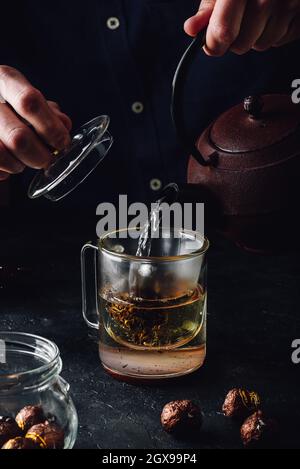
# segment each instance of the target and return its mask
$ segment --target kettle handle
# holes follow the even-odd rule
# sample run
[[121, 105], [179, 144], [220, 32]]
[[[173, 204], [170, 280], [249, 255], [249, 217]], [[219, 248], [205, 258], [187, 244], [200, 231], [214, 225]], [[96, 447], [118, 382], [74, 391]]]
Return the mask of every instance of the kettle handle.
[[183, 104], [185, 79], [189, 68], [199, 51], [206, 43], [206, 35], [207, 29], [198, 34], [186, 50], [179, 63], [173, 79], [171, 107], [171, 113], [173, 122], [178, 138], [186, 150], [203, 166], [207, 166], [212, 162], [204, 158], [197, 148], [195, 144], [191, 144], [189, 140], [184, 121]]

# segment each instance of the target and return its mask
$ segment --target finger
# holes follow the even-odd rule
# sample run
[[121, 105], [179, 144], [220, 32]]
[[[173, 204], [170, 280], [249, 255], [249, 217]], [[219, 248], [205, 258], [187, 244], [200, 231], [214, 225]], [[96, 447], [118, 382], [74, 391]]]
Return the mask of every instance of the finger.
[[275, 44], [273, 45], [276, 47], [280, 47], [284, 45], [294, 41], [300, 38], [300, 15], [299, 13], [292, 21], [288, 30], [288, 31], [285, 36], [284, 36]]
[[8, 151], [12, 153], [16, 159], [17, 159], [27, 166], [36, 169], [47, 167], [52, 159], [52, 155], [49, 151], [31, 129], [19, 119], [13, 111], [5, 104], [0, 104], [0, 139], [3, 143]]
[[65, 114], [61, 112], [57, 111], [56, 112], [56, 113], [58, 117], [61, 121], [68, 131], [69, 133], [72, 129], [72, 122], [70, 118]]
[[2, 65], [0, 68], [0, 93], [3, 97], [13, 108], [18, 114], [34, 127], [35, 131], [51, 146], [59, 150], [65, 148], [70, 142], [70, 137], [65, 127], [51, 109], [43, 96], [38, 90], [31, 86], [24, 76], [16, 70]]
[[0, 141], [0, 171], [2, 171], [6, 172], [10, 174], [17, 174], [22, 172], [25, 168], [24, 164], [23, 164], [12, 155], [7, 149], [4, 144]]
[[239, 34], [232, 46], [231, 49], [234, 53], [243, 54], [247, 52], [252, 49], [256, 42], [262, 35], [271, 16], [272, 6], [271, 2], [261, 2], [258, 0], [252, 0], [248, 2], [242, 22]]
[[50, 109], [51, 107], [53, 111], [54, 109], [57, 110], [61, 111], [61, 109], [58, 103], [54, 101], [48, 100], [47, 102], [50, 107]]
[[259, 51], [264, 51], [270, 48], [275, 44], [281, 40], [287, 33], [289, 28], [289, 22], [277, 17], [270, 18], [270, 20], [265, 29], [263, 33], [253, 46], [253, 49]]
[[220, 56], [226, 53], [238, 36], [239, 34], [244, 14], [246, 8], [247, 0], [239, 0], [238, 5], [236, 0], [217, 0], [215, 7], [211, 16], [207, 32], [205, 52], [209, 55], [216, 56]]
[[69, 132], [71, 131], [72, 127], [72, 122], [70, 118], [66, 114], [62, 112], [60, 107], [59, 104], [53, 101], [48, 101], [48, 104], [54, 113], [56, 114], [68, 131]]
[[70, 118], [64, 113], [60, 110], [60, 108], [58, 104], [53, 102], [48, 102], [49, 106], [51, 107], [53, 111], [61, 121], [68, 131], [69, 133], [72, 129], [72, 122]]
[[280, 41], [288, 32], [292, 21], [295, 16], [296, 12], [295, 7], [295, 3], [288, 1], [283, 5], [282, 3], [277, 4], [277, 8], [275, 12], [273, 12], [271, 17], [264, 31], [255, 44], [253, 48], [256, 50], [261, 51], [267, 50]]
[[187, 34], [194, 37], [208, 25], [209, 21], [215, 5], [216, 0], [202, 0], [198, 12], [193, 16], [186, 21], [184, 25], [184, 29]]
[[5, 172], [1, 171], [0, 172], [0, 180], [1, 182], [7, 180], [10, 176], [11, 175]]

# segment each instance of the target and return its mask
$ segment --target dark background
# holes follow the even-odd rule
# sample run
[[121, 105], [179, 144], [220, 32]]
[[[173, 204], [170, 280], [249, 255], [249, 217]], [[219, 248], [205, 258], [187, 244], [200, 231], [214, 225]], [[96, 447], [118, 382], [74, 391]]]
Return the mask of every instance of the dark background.
[[[132, 1], [105, 1], [101, 11], [98, 1], [74, 2], [23, 0], [1, 4], [0, 62], [19, 68], [49, 98], [57, 100], [73, 119], [75, 126], [101, 113], [110, 114], [115, 143], [110, 155], [91, 177], [68, 200], [56, 205], [46, 201], [28, 202], [26, 191], [33, 174], [29, 169], [24, 176], [11, 179], [8, 185], [0, 183], [0, 220], [0, 329], [44, 335], [58, 344], [64, 364], [63, 375], [70, 383], [79, 418], [78, 448], [240, 448], [239, 427], [220, 414], [223, 399], [230, 388], [240, 386], [258, 390], [267, 412], [279, 420], [281, 431], [278, 447], [300, 449], [299, 406], [300, 367], [291, 363], [291, 342], [300, 336], [299, 251], [285, 252], [287, 245], [280, 245], [275, 256], [259, 256], [240, 251], [230, 243], [213, 236], [209, 258], [208, 356], [204, 367], [192, 376], [167, 384], [161, 383], [150, 387], [129, 385], [114, 380], [104, 372], [99, 361], [95, 337], [90, 337], [81, 317], [81, 296], [79, 254], [82, 244], [95, 237], [97, 203], [116, 200], [120, 193], [129, 193], [129, 200], [153, 201], [154, 194], [149, 190], [149, 179], [159, 176], [163, 183], [185, 180], [187, 155], [177, 143], [169, 112], [172, 78], [177, 62], [190, 41], [182, 31], [182, 23], [198, 6], [200, 0], [146, 1], [134, 3], [146, 5], [142, 23], [129, 12]], [[215, 117], [251, 93], [290, 92], [291, 81], [300, 76], [299, 42], [278, 50], [238, 57], [231, 54], [215, 61], [201, 55], [191, 74], [186, 99], [186, 108], [191, 138], [195, 138]], [[177, 398], [191, 398], [200, 404], [205, 414], [204, 430], [192, 440], [178, 441], [161, 430], [159, 417], [164, 403]], [[115, 14], [120, 3], [126, 7], [124, 17], [131, 25], [129, 37], [121, 29], [113, 42], [105, 29], [107, 17]], [[120, 48], [129, 46], [140, 73], [133, 66], [127, 67], [127, 55], [119, 62]], [[146, 103], [146, 112], [139, 117], [131, 115], [131, 103], [140, 99]], [[37, 30], [31, 28], [32, 10], [36, 16]]]

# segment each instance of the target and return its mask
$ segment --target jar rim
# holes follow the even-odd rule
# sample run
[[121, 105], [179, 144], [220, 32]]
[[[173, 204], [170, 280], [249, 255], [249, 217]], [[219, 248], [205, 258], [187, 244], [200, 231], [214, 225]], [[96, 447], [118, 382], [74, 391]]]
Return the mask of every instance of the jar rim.
[[4, 359], [7, 353], [13, 352], [15, 356], [30, 358], [34, 358], [45, 363], [29, 366], [27, 370], [25, 365], [25, 370], [2, 372], [0, 374], [0, 393], [17, 388], [27, 389], [47, 382], [55, 375], [59, 374], [62, 366], [59, 349], [55, 343], [43, 337], [36, 335], [27, 333], [6, 331], [0, 331], [0, 347], [2, 343], [4, 351]]

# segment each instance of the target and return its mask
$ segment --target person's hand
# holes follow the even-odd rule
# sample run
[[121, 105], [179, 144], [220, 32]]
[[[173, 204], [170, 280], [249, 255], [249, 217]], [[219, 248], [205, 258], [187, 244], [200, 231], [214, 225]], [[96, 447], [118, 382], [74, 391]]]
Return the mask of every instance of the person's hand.
[[50, 147], [56, 150], [61, 150], [70, 144], [70, 132], [72, 124], [69, 118], [61, 112], [59, 107], [56, 103], [46, 100], [40, 92], [32, 86], [20, 72], [8, 66], [0, 66], [0, 94], [6, 103], [0, 102], [0, 181], [7, 179], [10, 175], [22, 172], [26, 166], [37, 169], [46, 168], [53, 157], [49, 148]]
[[221, 56], [229, 50], [242, 55], [252, 49], [263, 51], [273, 47], [278, 47], [300, 38], [300, 0], [202, 0], [197, 14], [187, 20], [184, 26], [186, 33], [191, 36], [195, 36], [208, 25], [205, 50], [208, 55]]

